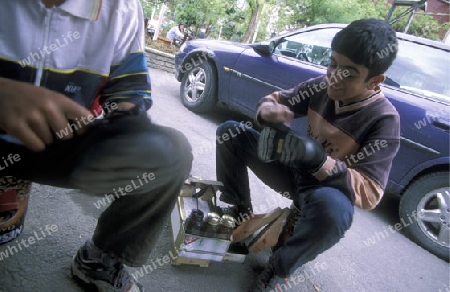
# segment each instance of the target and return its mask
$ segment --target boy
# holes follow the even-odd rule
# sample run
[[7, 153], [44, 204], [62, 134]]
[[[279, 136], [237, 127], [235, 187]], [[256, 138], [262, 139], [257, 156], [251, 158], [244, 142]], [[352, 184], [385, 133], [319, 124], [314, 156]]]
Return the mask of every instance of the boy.
[[[291, 89], [272, 93], [262, 98], [257, 105], [257, 121], [262, 125], [268, 126], [260, 133], [250, 128], [229, 140], [217, 145], [217, 179], [225, 185], [221, 200], [234, 206], [236, 213], [252, 213], [247, 166], [264, 182], [278, 192], [289, 196], [294, 204], [268, 264], [257, 280], [257, 287], [262, 290], [278, 277], [286, 278], [301, 266], [337, 243], [351, 225], [355, 205], [363, 209], [372, 209], [379, 203], [386, 185], [392, 161], [399, 148], [399, 115], [380, 90], [379, 84], [384, 81], [384, 73], [395, 59], [398, 47], [395, 31], [383, 21], [374, 19], [364, 19], [353, 22], [334, 36], [331, 46], [331, 60], [327, 69], [327, 75], [306, 81]], [[300, 115], [308, 115], [308, 136], [300, 136], [284, 129], [283, 125]], [[255, 243], [257, 245], [280, 229], [284, 218], [280, 217], [271, 223]], [[218, 127], [217, 132], [219, 136], [236, 126], [235, 122], [228, 121]], [[387, 56], [380, 58], [377, 53], [387, 47], [396, 48]], [[301, 93], [314, 88], [314, 93], [305, 99]]]
[[[7, 176], [60, 187], [75, 188], [101, 196], [106, 195], [111, 203], [99, 218], [94, 234], [78, 251], [72, 262], [72, 274], [84, 283], [93, 285], [98, 291], [135, 292], [144, 290], [127, 271], [125, 265], [138, 267], [145, 263], [178, 197], [180, 189], [191, 168], [192, 156], [188, 141], [180, 132], [151, 123], [146, 112], [152, 104], [150, 93], [150, 81], [144, 49], [144, 33], [142, 8], [138, 0], [122, 1], [78, 0], [4, 1], [0, 10], [0, 143], [0, 158], [12, 153], [21, 160], [0, 171], [0, 177]], [[105, 111], [106, 119], [95, 120], [89, 109], [96, 109], [97, 100]], [[76, 220], [77, 214], [67, 214]]]

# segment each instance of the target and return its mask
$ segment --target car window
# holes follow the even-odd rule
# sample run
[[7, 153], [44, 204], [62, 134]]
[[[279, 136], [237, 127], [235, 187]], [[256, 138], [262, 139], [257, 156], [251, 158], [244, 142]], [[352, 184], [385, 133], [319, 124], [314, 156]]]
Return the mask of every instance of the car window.
[[277, 54], [292, 57], [304, 61], [319, 65], [327, 66], [328, 65], [331, 52], [330, 47], [331, 41], [334, 36], [340, 29], [317, 29], [319, 30], [310, 31], [286, 37], [284, 42], [283, 42], [276, 47], [275, 54]]
[[386, 73], [387, 78], [386, 83], [392, 85], [411, 91], [428, 96], [438, 97], [450, 100], [450, 56], [449, 52], [439, 49], [403, 40], [399, 40], [399, 49], [397, 57], [393, 64]]
[[[399, 51], [396, 59], [392, 65], [386, 73], [386, 77], [385, 84], [402, 88], [409, 91], [450, 101], [450, 53], [446, 51], [417, 43], [404, 40], [399, 40]], [[330, 48], [332, 39], [336, 33], [341, 29], [337, 28], [326, 28], [300, 33], [286, 37], [284, 42], [281, 43], [276, 47], [275, 54], [287, 56], [318, 65], [328, 66], [331, 52]]]

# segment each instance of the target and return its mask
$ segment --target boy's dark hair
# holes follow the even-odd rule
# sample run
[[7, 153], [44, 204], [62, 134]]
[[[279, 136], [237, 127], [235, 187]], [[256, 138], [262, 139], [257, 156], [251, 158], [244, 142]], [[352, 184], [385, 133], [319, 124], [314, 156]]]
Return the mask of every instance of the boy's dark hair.
[[398, 50], [398, 45], [395, 30], [384, 21], [371, 18], [369, 19], [363, 19], [354, 21], [335, 35], [331, 44], [331, 50], [343, 55], [348, 58], [353, 62], [360, 65], [364, 65], [369, 71], [366, 81], [372, 77], [384, 73], [391, 65], [396, 57]]

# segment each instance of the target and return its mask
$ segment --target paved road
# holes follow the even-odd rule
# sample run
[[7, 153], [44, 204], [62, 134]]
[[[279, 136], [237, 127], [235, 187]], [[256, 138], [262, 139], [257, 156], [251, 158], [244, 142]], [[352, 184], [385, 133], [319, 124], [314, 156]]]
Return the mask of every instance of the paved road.
[[[411, 242], [401, 232], [391, 233], [388, 228], [398, 222], [397, 201], [386, 198], [377, 210], [369, 212], [357, 210], [352, 227], [337, 245], [297, 271], [297, 280], [290, 283], [291, 288], [283, 291], [419, 291], [449, 291], [449, 265]], [[66, 190], [34, 184], [26, 222], [26, 228], [20, 238], [35, 237], [35, 243], [0, 260], [0, 291], [11, 292], [21, 291], [70, 292], [83, 291], [72, 281], [69, 268], [72, 256], [77, 249], [93, 232], [97, 216], [104, 208], [97, 209], [94, 204], [98, 198], [72, 190]], [[257, 268], [269, 257], [268, 252], [248, 256], [244, 264], [232, 263], [213, 263], [207, 268], [191, 266], [173, 267], [162, 260], [168, 255], [169, 237], [170, 232], [168, 225], [164, 230], [148, 263], [154, 262], [157, 268], [140, 277], [140, 282], [150, 291], [163, 292], [182, 291], [235, 292], [246, 291], [253, 283]], [[219, 123], [231, 118], [241, 121], [240, 117], [223, 114], [208, 116], [195, 115], [184, 108], [178, 97], [179, 85], [171, 74], [153, 69], [152, 74], [155, 105], [150, 112], [153, 120], [158, 123], [171, 126], [183, 131], [193, 145], [195, 157], [192, 173], [207, 179], [215, 179], [214, 141], [216, 128]], [[252, 176], [251, 181], [255, 210], [263, 212], [276, 206], [286, 207], [289, 202], [277, 195]], [[17, 241], [0, 247], [0, 252], [17, 247]]]

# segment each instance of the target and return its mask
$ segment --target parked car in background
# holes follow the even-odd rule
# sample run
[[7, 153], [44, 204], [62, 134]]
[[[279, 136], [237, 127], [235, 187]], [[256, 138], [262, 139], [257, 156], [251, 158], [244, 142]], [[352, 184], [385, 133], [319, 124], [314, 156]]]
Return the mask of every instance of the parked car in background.
[[[399, 44], [399, 52], [396, 60], [388, 71], [386, 81], [381, 85], [385, 95], [397, 109], [401, 117], [401, 145], [390, 174], [386, 193], [400, 197], [399, 214], [402, 226], [407, 232], [411, 239], [429, 251], [448, 261], [450, 248], [450, 186], [449, 182], [450, 78], [450, 47], [441, 43], [397, 32]], [[330, 45], [333, 37], [345, 24], [324, 24], [301, 29], [255, 44], [245, 44], [211, 40], [196, 40], [185, 43], [180, 49], [175, 58], [177, 80], [181, 82], [180, 95], [182, 102], [189, 110], [199, 113], [209, 112], [217, 106], [226, 107], [252, 117], [255, 113], [255, 105], [260, 98], [276, 90], [291, 88], [302, 81], [325, 74], [331, 52]], [[295, 120], [291, 127], [296, 131], [306, 134], [306, 117]], [[390, 54], [389, 48], [379, 54]], [[413, 214], [419, 214], [416, 221]]]

